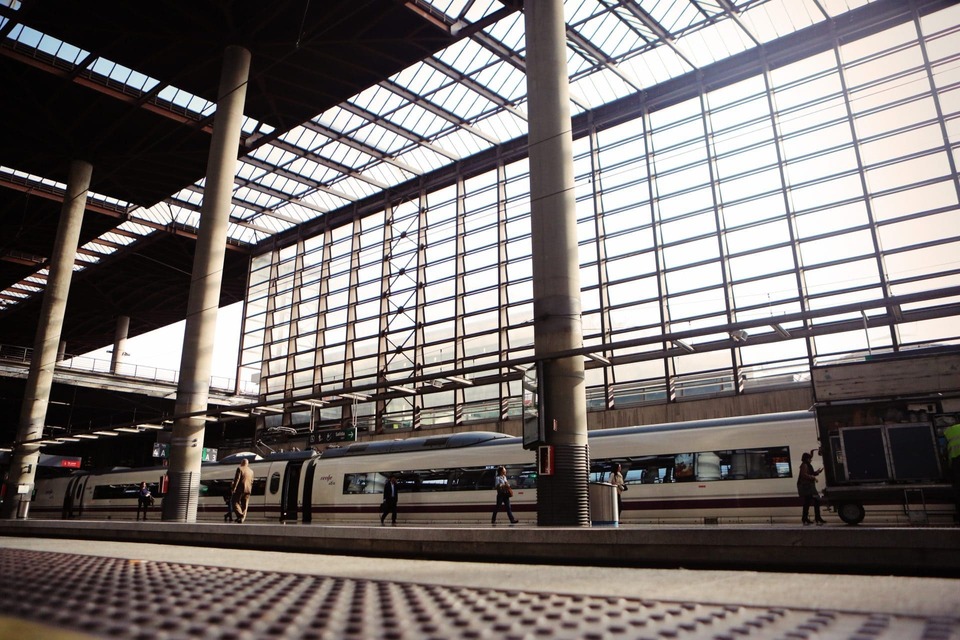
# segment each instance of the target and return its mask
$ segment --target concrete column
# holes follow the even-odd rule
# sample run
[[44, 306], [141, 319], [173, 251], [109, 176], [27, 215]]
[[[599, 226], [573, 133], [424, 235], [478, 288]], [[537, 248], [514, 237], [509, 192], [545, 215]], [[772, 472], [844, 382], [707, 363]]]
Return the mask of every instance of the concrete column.
[[[43, 298], [32, 357], [25, 389], [19, 425], [7, 483], [6, 497], [1, 516], [5, 518], [26, 517], [39, 458], [40, 447], [36, 444], [24, 444], [24, 441], [41, 439], [56, 365], [58, 359], [61, 333], [92, 171], [92, 165], [82, 161], [73, 161], [70, 166], [67, 188], [61, 211], [61, 217], [50, 262], [48, 279]], [[21, 485], [26, 486], [26, 493], [17, 493]], [[20, 505], [22, 495], [26, 504]]]
[[128, 335], [130, 318], [127, 316], [119, 316], [117, 319], [110, 372], [116, 374], [125, 354], [126, 342]]
[[580, 287], [576, 227], [572, 140], [563, 0], [537, 0], [524, 5], [527, 52], [528, 111], [535, 353], [545, 361], [539, 387], [544, 395], [544, 414], [547, 443], [554, 446], [556, 475], [538, 478], [538, 523], [544, 525], [590, 526], [588, 485], [589, 457], [587, 442], [585, 385], [583, 359], [579, 357], [551, 359], [550, 354], [582, 346]]
[[162, 519], [195, 523], [196, 516], [205, 423], [204, 414], [208, 406], [209, 382], [230, 210], [250, 63], [250, 52], [241, 47], [231, 46], [225, 50], [212, 137], [189, 296], [175, 413], [179, 416], [196, 413], [196, 417], [182, 417], [175, 420], [172, 433], [168, 474], [168, 491], [163, 500]]

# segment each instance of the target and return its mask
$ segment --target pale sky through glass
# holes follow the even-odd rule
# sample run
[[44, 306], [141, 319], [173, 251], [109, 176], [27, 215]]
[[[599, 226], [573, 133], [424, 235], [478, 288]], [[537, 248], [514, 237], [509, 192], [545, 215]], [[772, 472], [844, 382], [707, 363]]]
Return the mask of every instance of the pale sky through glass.
[[[729, 311], [722, 283], [728, 277], [735, 319], [771, 318], [798, 311], [797, 265], [803, 270], [803, 293], [813, 310], [883, 296], [883, 279], [894, 295], [957, 284], [957, 276], [925, 277], [960, 269], [958, 244], [937, 244], [941, 236], [958, 234], [957, 190], [945, 137], [957, 139], [958, 90], [932, 89], [955, 86], [960, 76], [955, 29], [960, 9], [951, 8], [921, 19], [931, 68], [924, 65], [914, 21], [721, 88], [598, 133], [597, 166], [587, 137], [575, 141], [585, 341], [599, 343], [602, 329], [621, 339], [719, 324]], [[266, 203], [266, 213], [234, 212], [253, 226], [233, 229], [252, 242], [307, 219], [526, 133], [523, 74], [471, 37], [402, 72], [283, 136], [290, 148], [262, 147], [254, 156], [326, 185], [289, 202]], [[411, 241], [385, 236], [382, 212], [315, 242], [331, 244], [324, 330], [289, 319], [290, 294], [280, 292], [272, 320], [273, 345], [251, 340], [244, 378], [266, 357], [265, 374], [276, 375], [290, 348], [305, 370], [294, 375], [307, 388], [311, 334], [319, 334], [326, 362], [344, 362], [349, 283], [358, 282], [353, 375], [375, 372], [377, 341], [364, 339], [390, 328], [400, 353], [411, 316]], [[651, 27], [637, 16], [619, 23], [596, 2], [566, 3], [570, 31], [592, 37], [618, 64], [596, 65], [580, 42], [571, 44], [568, 57], [575, 114], [670, 79], [714, 61], [827, 19], [818, 6], [835, 15], [865, 2], [776, 0], [754, 5], [739, 20], [721, 19], [708, 29], [694, 29], [668, 46], [644, 48], [628, 22], [643, 32]], [[510, 347], [520, 351], [532, 344], [529, 268], [529, 201], [525, 161], [503, 170], [517, 179], [505, 186], [505, 212], [498, 211], [495, 173], [473, 176], [464, 184], [464, 267], [465, 351], [478, 356], [495, 349], [496, 334], [483, 335], [477, 327], [500, 322], [490, 303], [498, 285], [497, 216], [505, 215]], [[447, 189], [428, 198], [425, 306], [429, 340], [453, 331], [456, 256], [455, 193]], [[179, 363], [180, 343], [170, 333], [128, 341], [129, 363], [145, 354]], [[802, 358], [806, 353], [794, 342], [741, 348], [746, 363]], [[668, 28], [681, 30], [703, 16], [683, 11], [684, 2], [643, 3]], [[720, 352], [675, 359], [680, 374], [729, 366], [729, 355]], [[902, 341], [917, 343], [950, 335], [940, 321], [902, 325]], [[522, 51], [522, 16], [516, 14], [484, 32]], [[865, 336], [817, 337], [821, 353], [863, 349]], [[240, 330], [236, 321], [232, 349], [217, 352], [214, 375], [233, 375]], [[416, 228], [414, 203], [406, 202], [393, 215], [391, 233]], [[619, 379], [657, 378], [657, 363], [635, 363], [618, 369]], [[392, 157], [391, 163], [376, 160], [335, 140], [343, 133]], [[660, 327], [659, 276], [651, 247], [658, 247], [670, 326]], [[241, 175], [281, 189], [285, 180], [245, 163]], [[342, 175], [288, 148], [334, 157], [351, 172]], [[497, 105], [468, 87], [478, 81], [516, 104]], [[184, 224], [196, 224], [196, 212], [163, 205], [154, 213], [162, 218], [175, 211]], [[425, 357], [443, 363], [452, 349], [439, 343], [425, 348]], [[237, 191], [238, 200], [263, 201], [252, 184]], [[427, 145], [391, 133], [387, 123], [421, 137]], [[412, 90], [434, 106], [430, 109], [400, 97]], [[386, 300], [390, 324], [378, 325], [381, 296]], [[871, 331], [872, 347], [890, 343], [882, 331]], [[462, 108], [462, 127], [440, 116]], [[324, 366], [323, 381], [344, 375], [336, 366]], [[445, 64], [465, 75], [460, 83], [440, 71]], [[199, 194], [188, 189], [174, 197], [199, 204]], [[134, 340], [163, 343], [162, 349], [133, 347]], [[601, 289], [616, 304], [608, 312], [601, 309]], [[352, 280], [350, 257], [356, 253], [360, 263]], [[389, 291], [378, 273], [387, 264]], [[597, 239], [597, 214], [602, 218], [602, 239]], [[319, 295], [320, 282], [301, 299]], [[247, 317], [263, 312], [257, 301]], [[296, 250], [277, 256], [282, 265]], [[381, 118], [372, 124], [362, 113]], [[882, 267], [873, 256], [884, 252]]]

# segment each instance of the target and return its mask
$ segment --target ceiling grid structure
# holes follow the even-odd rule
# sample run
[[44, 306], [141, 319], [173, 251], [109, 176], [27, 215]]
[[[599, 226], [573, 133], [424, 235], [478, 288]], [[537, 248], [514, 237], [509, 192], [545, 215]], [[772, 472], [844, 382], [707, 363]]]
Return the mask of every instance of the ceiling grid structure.
[[[223, 45], [234, 40], [253, 49], [254, 67], [234, 196], [223, 304], [241, 299], [246, 259], [259, 245], [279, 234], [526, 135], [521, 3], [490, 0], [449, 2], [393, 1], [329, 2], [322, 8], [299, 2], [280, 2], [254, 12], [233, 10], [219, 2], [204, 2], [190, 8], [161, 6], [139, 13], [118, 2], [99, 2], [80, 10], [68, 2], [0, 1], [0, 64], [21, 88], [21, 96], [4, 99], [4, 110], [20, 112], [7, 120], [23, 132], [0, 158], [3, 225], [16, 229], [0, 247], [0, 328], [22, 342], [30, 322], [15, 319], [33, 315], [42, 285], [34, 281], [50, 251], [43, 240], [55, 229], [56, 209], [31, 212], [43, 192], [53, 208], [63, 189], [63, 163], [75, 154], [93, 156], [95, 172], [87, 218], [78, 268], [96, 273], [102, 265], [134, 265], [146, 237], [160, 247], [178, 242], [171, 235], [192, 240], [198, 227], [206, 146], [214, 113], [215, 80]], [[602, 106], [814, 24], [836, 18], [868, 3], [859, 1], [709, 0], [663, 0], [656, 2], [585, 0], [567, 3], [569, 59], [574, 115]], [[68, 309], [67, 344], [81, 351], [108, 345], [114, 329], [108, 315], [131, 314], [131, 337], [179, 319], [181, 303], [166, 310], [83, 308], [74, 301]], [[120, 247], [96, 239], [110, 233], [129, 237]], [[189, 262], [168, 265], [174, 272], [189, 270]], [[165, 261], [160, 253], [151, 256], [159, 270]]]

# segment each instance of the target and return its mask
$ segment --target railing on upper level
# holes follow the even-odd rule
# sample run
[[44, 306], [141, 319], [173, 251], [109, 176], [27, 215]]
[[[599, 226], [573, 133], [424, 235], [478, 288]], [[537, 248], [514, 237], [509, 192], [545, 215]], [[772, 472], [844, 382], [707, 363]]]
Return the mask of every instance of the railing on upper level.
[[[111, 361], [81, 356], [65, 355], [57, 362], [57, 368], [107, 375], [113, 375], [129, 378], [176, 385], [179, 379], [179, 371], [135, 364], [121, 363], [112, 371]], [[241, 381], [238, 389], [235, 378], [220, 376], [210, 376], [210, 389], [229, 394], [236, 393], [256, 396], [260, 388], [255, 383]], [[0, 344], [0, 362], [29, 365], [32, 357], [33, 348]]]

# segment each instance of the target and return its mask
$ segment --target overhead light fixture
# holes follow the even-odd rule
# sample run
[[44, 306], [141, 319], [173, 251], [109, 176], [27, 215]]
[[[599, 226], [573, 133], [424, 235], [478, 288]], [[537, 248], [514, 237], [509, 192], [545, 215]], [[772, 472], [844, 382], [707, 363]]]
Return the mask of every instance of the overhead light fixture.
[[98, 435], [109, 436], [119, 436], [119, 433], [118, 433], [114, 431], [95, 431], [94, 433]]
[[142, 429], [161, 430], [165, 429], [163, 425], [145, 423], [137, 425], [137, 426]]
[[283, 407], [280, 407], [269, 405], [261, 406], [256, 408], [262, 411], [274, 413], [284, 413], [285, 411]]
[[240, 417], [249, 417], [249, 413], [232, 410], [223, 411], [221, 415]]
[[367, 394], [358, 392], [342, 392], [337, 395], [346, 398], [356, 400], [364, 401], [369, 399], [371, 397]]
[[61, 443], [55, 440], [40, 440], [38, 444], [41, 445], [56, 445]]
[[462, 377], [452, 376], [447, 376], [441, 379], [446, 380], [455, 383], [462, 384], [468, 386], [472, 386], [474, 383], [470, 380]]
[[309, 406], [321, 407], [326, 406], [327, 402], [322, 400], [314, 399], [295, 400], [295, 404], [299, 404]]
[[91, 434], [76, 434], [77, 439], [78, 438], [85, 439], [99, 439], [99, 436]]
[[584, 356], [589, 359], [607, 366], [611, 365], [611, 361], [607, 358], [598, 354], [592, 353], [588, 353]]
[[673, 339], [672, 341], [675, 346], [679, 348], [688, 353], [692, 353], [696, 350], [693, 346], [679, 339]]
[[788, 330], [778, 323], [772, 323], [770, 326], [775, 330], [777, 334], [784, 338], [789, 338], [792, 336]]
[[140, 429], [133, 427], [119, 427], [115, 430], [119, 432], [134, 433], [140, 433]]
[[408, 387], [402, 386], [388, 386], [387, 388], [390, 390], [396, 391], [412, 395], [415, 395], [419, 392], [415, 389], [412, 389]]
[[78, 438], [74, 437], [59, 437], [55, 439], [59, 442], [77, 442], [81, 441]]
[[733, 341], [738, 343], [742, 343], [747, 341], [749, 334], [745, 331], [741, 329], [738, 329], [730, 332], [730, 336]]

